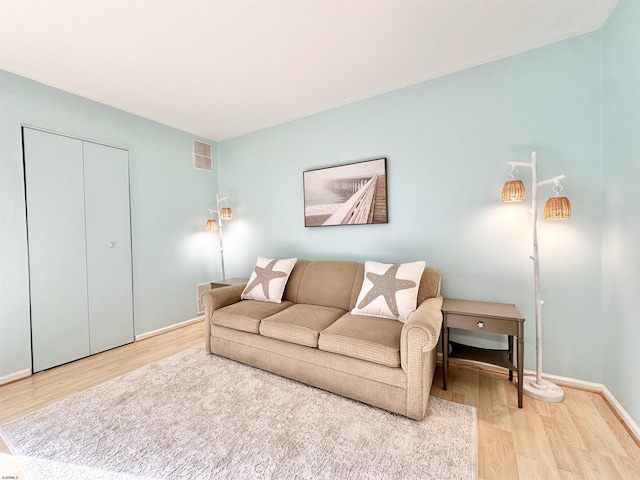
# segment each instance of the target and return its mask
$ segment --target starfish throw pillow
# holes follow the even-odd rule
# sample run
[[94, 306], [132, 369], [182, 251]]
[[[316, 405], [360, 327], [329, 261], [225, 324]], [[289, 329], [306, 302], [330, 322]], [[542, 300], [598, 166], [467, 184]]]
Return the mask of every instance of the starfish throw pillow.
[[425, 267], [425, 261], [400, 264], [389, 264], [367, 261], [365, 265], [365, 272], [363, 284], [355, 306], [351, 313], [355, 314], [376, 316], [394, 319], [405, 322], [417, 306], [417, 295], [421, 277]]
[[242, 300], [250, 299], [277, 303], [281, 303], [281, 301], [288, 278], [298, 258], [280, 259], [269, 259], [258, 256], [255, 269], [252, 273], [246, 286], [241, 295]]

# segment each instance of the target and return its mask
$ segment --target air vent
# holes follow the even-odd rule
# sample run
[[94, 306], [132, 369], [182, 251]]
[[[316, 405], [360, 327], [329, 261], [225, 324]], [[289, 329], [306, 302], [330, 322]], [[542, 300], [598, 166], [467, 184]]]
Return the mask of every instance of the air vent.
[[197, 284], [196, 288], [196, 292], [197, 314], [199, 315], [204, 314], [205, 308], [200, 299], [202, 294], [206, 291], [211, 290], [211, 282]]
[[212, 171], [212, 145], [193, 139], [193, 168], [201, 170]]

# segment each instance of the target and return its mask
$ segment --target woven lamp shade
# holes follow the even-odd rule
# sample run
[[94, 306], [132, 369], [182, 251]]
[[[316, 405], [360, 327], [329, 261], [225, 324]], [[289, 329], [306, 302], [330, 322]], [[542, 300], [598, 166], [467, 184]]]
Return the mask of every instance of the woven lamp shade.
[[206, 231], [216, 231], [218, 230], [218, 226], [217, 222], [213, 219], [209, 219], [206, 224]]
[[571, 206], [569, 201], [567, 197], [558, 196], [554, 196], [549, 198], [546, 203], [544, 209], [544, 219], [566, 219], [570, 218], [571, 214]]
[[521, 201], [525, 199], [525, 186], [521, 180], [511, 180], [506, 182], [503, 188], [502, 193], [502, 200], [505, 202], [512, 202]]
[[230, 207], [223, 207], [220, 211], [220, 219], [227, 220], [232, 219], [232, 211]]

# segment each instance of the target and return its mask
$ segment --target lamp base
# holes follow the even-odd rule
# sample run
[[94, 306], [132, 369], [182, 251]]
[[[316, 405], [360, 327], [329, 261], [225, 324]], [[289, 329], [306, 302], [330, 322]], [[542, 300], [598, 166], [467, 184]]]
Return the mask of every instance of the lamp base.
[[524, 394], [537, 400], [548, 402], [562, 402], [564, 398], [564, 394], [562, 389], [553, 383], [542, 378], [541, 383], [537, 383], [537, 376], [528, 375], [530, 376], [523, 376], [523, 390]]

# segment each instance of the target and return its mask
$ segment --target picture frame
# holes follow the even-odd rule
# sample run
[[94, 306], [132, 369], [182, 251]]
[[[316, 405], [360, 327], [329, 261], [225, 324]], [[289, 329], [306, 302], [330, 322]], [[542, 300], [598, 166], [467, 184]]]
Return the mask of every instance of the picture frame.
[[303, 173], [304, 207], [304, 215], [305, 227], [369, 224], [388, 224], [386, 157], [305, 171]]

